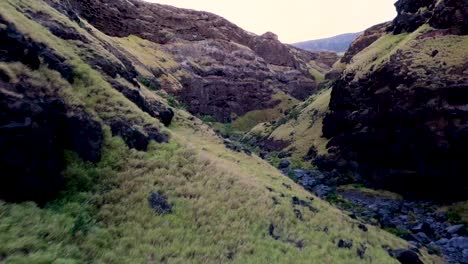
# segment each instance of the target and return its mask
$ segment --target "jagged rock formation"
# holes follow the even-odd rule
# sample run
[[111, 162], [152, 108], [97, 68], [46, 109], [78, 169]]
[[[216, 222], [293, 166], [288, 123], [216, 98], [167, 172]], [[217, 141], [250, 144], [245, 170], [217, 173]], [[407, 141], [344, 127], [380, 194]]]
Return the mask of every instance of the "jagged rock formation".
[[[325, 263], [396, 262], [388, 253], [388, 249], [408, 249], [409, 244], [393, 235], [377, 228], [358, 227], [360, 223], [307, 192], [267, 163], [240, 146], [221, 139], [205, 123], [177, 107], [179, 103], [159, 88], [178, 83], [188, 72], [159, 44], [134, 36], [121, 38], [104, 34], [70, 9], [61, 9], [66, 1], [48, 1], [0, 0], [0, 232], [0, 262], [11, 263], [216, 263], [223, 262], [288, 263], [292, 261]], [[415, 254], [425, 263], [437, 263], [438, 257], [429, 255], [423, 248]], [[124, 30], [127, 25], [109, 19], [109, 27], [113, 27]], [[197, 49], [187, 43], [185, 49]]]
[[323, 131], [325, 136], [331, 140], [328, 146], [336, 153], [336, 158], [359, 163], [359, 167], [351, 166], [350, 170], [356, 170], [378, 186], [412, 194], [417, 194], [441, 198], [467, 198], [468, 183], [466, 175], [468, 168], [464, 157], [468, 144], [468, 76], [468, 40], [467, 31], [468, 3], [462, 0], [438, 1], [409, 1], [401, 0], [396, 3], [398, 17], [386, 28], [390, 33], [383, 32], [385, 24], [370, 29], [362, 36], [355, 41], [342, 62], [347, 63], [338, 81], [334, 84], [330, 106], [331, 111], [325, 118]]
[[272, 108], [281, 102], [272, 99], [273, 95], [281, 91], [294, 98], [305, 99], [317, 90], [317, 81], [310, 73], [311, 68], [324, 74], [338, 58], [336, 54], [327, 52], [313, 53], [297, 49], [291, 46], [282, 44], [274, 33], [269, 32], [259, 36], [247, 32], [221, 17], [208, 13], [176, 8], [164, 5], [152, 4], [137, 0], [102, 1], [76, 0], [62, 3], [48, 0], [65, 13], [76, 12], [74, 16], [80, 16], [101, 31], [111, 36], [123, 38], [133, 35], [157, 44], [166, 54], [162, 60], [173, 60], [174, 64], [169, 67], [148, 67], [147, 79], [158, 79], [163, 89], [177, 96], [187, 107], [189, 111], [200, 116], [211, 115], [219, 121], [227, 122], [232, 121], [232, 115], [241, 116], [252, 110]]
[[[100, 124], [82, 107], [68, 105], [57, 91], [62, 87], [48, 85], [46, 79], [35, 76], [29, 71], [20, 66], [16, 66], [12, 69], [23, 74], [17, 74], [3, 66], [0, 70], [0, 148], [0, 163], [3, 175], [0, 179], [0, 198], [13, 201], [32, 200], [43, 202], [55, 195], [63, 187], [63, 180], [60, 174], [64, 167], [64, 149], [74, 150], [84, 160], [94, 162], [100, 161], [101, 155], [101, 148], [103, 137]], [[33, 69], [38, 69], [42, 61], [48, 64], [50, 68], [59, 71], [64, 78], [72, 80], [72, 67], [65, 63], [63, 58], [52, 50], [25, 37], [12, 25], [0, 18], [0, 25], [4, 26], [0, 31], [0, 61], [19, 61]]]
[[[150, 140], [165, 143], [169, 137], [154, 125], [120, 115], [103, 114], [111, 105], [106, 106], [103, 99], [99, 99], [99, 92], [95, 91], [96, 100], [102, 100], [99, 111], [83, 104], [78, 96], [69, 92], [74, 85], [96, 85], [91, 82], [92, 78], [82, 71], [83, 67], [64, 53], [60, 53], [58, 48], [52, 45], [53, 39], [47, 44], [42, 40], [33, 39], [19, 30], [16, 26], [0, 16], [0, 110], [0, 164], [2, 168], [2, 175], [0, 179], [0, 199], [11, 201], [33, 200], [39, 203], [43, 203], [55, 197], [63, 188], [66, 183], [61, 171], [66, 167], [65, 150], [74, 151], [82, 160], [95, 163], [100, 161], [104, 136], [102, 126], [109, 125], [112, 129], [112, 133], [122, 137], [129, 147], [141, 150], [146, 150]], [[39, 11], [27, 10], [26, 14], [62, 39], [73, 41], [83, 53], [81, 59], [100, 72], [108, 82], [98, 83], [99, 86], [107, 85], [119, 92], [143, 111], [160, 120], [164, 125], [169, 125], [174, 115], [173, 111], [151, 96], [144, 94], [136, 80], [137, 72], [129, 61], [117, 50], [113, 49], [103, 41], [100, 47], [97, 40], [73, 27], [63, 25], [49, 15]], [[92, 54], [106, 48], [121, 60], [113, 61], [101, 53]], [[118, 75], [129, 83], [117, 79]], [[92, 52], [85, 48], [97, 49]], [[82, 44], [90, 45], [83, 48]]]

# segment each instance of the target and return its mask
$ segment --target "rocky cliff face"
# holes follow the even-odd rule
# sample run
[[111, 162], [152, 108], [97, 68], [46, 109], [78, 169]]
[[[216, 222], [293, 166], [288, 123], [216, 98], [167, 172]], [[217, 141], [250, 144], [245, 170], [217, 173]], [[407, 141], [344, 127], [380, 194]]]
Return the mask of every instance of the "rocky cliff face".
[[[43, 202], [57, 194], [66, 182], [61, 172], [66, 166], [65, 151], [76, 152], [82, 160], [99, 163], [105, 131], [122, 138], [129, 148], [146, 151], [151, 141], [166, 142], [169, 137], [158, 124], [170, 126], [175, 112], [165, 104], [178, 104], [167, 92], [176, 96], [192, 112], [201, 116], [210, 115], [221, 121], [227, 122], [252, 110], [273, 108], [281, 102], [276, 94], [284, 95], [282, 100], [305, 98], [316, 90], [317, 83], [310, 71], [325, 72], [336, 61], [336, 55], [331, 53], [311, 53], [282, 44], [272, 32], [256, 37], [222, 18], [208, 13], [181, 9], [134, 0], [128, 1], [91, 1], [83, 0], [65, 1], [47, 0], [36, 4], [11, 1], [3, 3], [6, 7], [14, 5], [19, 14], [12, 18], [7, 12], [0, 13], [0, 109], [0, 146], [2, 150], [0, 164], [8, 174], [0, 178], [0, 198], [13, 201], [32, 200]], [[71, 93], [72, 89], [81, 92]]]
[[[377, 185], [406, 193], [423, 195], [442, 198], [467, 198], [468, 183], [466, 175], [468, 168], [464, 157], [468, 144], [468, 40], [467, 31], [468, 4], [465, 0], [451, 1], [407, 1], [401, 0], [396, 3], [398, 16], [387, 28], [388, 34], [383, 30], [384, 24], [370, 29], [354, 43], [341, 62], [346, 63], [344, 72], [334, 85], [330, 105], [330, 112], [325, 118], [323, 131], [325, 136], [331, 140], [329, 146], [337, 159], [348, 160], [348, 168], [356, 170]], [[359, 167], [354, 166], [353, 161], [358, 161]]]
[[275, 34], [269, 32], [259, 36], [249, 33], [220, 17], [209, 13], [175, 8], [166, 5], [152, 4], [137, 0], [104, 1], [76, 0], [65, 2], [49, 0], [57, 8], [67, 14], [82, 18], [101, 31], [110, 36], [124, 38], [132, 35], [156, 44], [174, 63], [169, 70], [167, 67], [149, 67], [145, 77], [151, 79], [158, 79], [163, 89], [178, 97], [187, 107], [189, 111], [200, 116], [211, 115], [219, 121], [227, 122], [232, 121], [232, 115], [241, 116], [253, 110], [275, 107], [280, 102], [272, 100], [272, 96], [279, 91], [285, 92], [288, 96], [303, 100], [317, 90], [317, 80], [309, 73], [312, 68], [324, 74], [338, 58], [334, 53], [311, 53], [281, 43]]
[[[24, 15], [12, 17], [7, 13], [0, 12], [0, 114], [0, 164], [2, 171], [0, 178], [0, 199], [8, 201], [19, 201], [30, 200], [43, 203], [55, 197], [67, 183], [62, 173], [66, 166], [66, 151], [74, 152], [83, 161], [96, 163], [101, 160], [104, 137], [104, 126], [109, 126], [113, 135], [122, 137], [127, 145], [138, 150], [146, 150], [150, 141], [164, 142], [168, 141], [168, 135], [162, 131], [156, 120], [149, 121], [143, 117], [134, 118], [144, 112], [164, 124], [169, 125], [174, 115], [172, 110], [146, 92], [136, 81], [137, 72], [128, 59], [104, 40], [96, 37], [77, 26], [70, 23], [66, 25], [52, 13], [45, 3], [41, 3], [41, 9], [33, 10], [26, 5], [17, 7]], [[43, 38], [33, 37], [26, 21], [35, 21], [28, 24], [48, 36]], [[95, 101], [86, 103], [79, 93], [86, 94], [89, 88]]]

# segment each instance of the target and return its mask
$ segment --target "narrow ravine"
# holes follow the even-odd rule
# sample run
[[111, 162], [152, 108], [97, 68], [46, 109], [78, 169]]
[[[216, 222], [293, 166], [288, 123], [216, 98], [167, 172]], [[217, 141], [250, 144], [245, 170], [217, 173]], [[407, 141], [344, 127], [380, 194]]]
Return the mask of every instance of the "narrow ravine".
[[287, 161], [280, 162], [280, 170], [287, 176], [293, 179], [306, 189], [323, 199], [328, 201], [344, 211], [348, 212], [350, 216], [365, 223], [380, 227], [408, 241], [414, 246], [413, 250], [417, 252], [422, 248], [426, 248], [430, 254], [436, 254], [442, 256], [447, 263], [468, 263], [468, 236], [467, 227], [458, 214], [451, 211], [440, 211], [441, 205], [433, 201], [411, 200], [390, 192], [365, 188], [363, 184], [347, 184], [339, 173], [331, 172], [323, 172], [316, 170], [292, 169]]

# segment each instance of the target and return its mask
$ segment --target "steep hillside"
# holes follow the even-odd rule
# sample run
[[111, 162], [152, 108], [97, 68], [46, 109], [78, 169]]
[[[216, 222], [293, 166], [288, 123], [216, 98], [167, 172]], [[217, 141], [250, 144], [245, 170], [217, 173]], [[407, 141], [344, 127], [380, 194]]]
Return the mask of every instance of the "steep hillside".
[[[301, 100], [306, 98], [315, 92], [317, 87], [317, 75], [323, 75], [338, 58], [334, 53], [311, 53], [281, 43], [275, 34], [268, 32], [261, 36], [254, 35], [218, 16], [209, 13], [175, 8], [165, 5], [151, 4], [136, 0], [100, 1], [57, 1], [49, 0], [56, 8], [64, 13], [74, 12], [88, 21], [91, 25], [109, 36], [120, 38], [123, 46], [133, 45], [127, 51], [137, 60], [142, 63], [145, 70], [141, 77], [150, 80], [156, 80], [164, 90], [177, 97], [191, 113], [201, 116], [209, 115], [221, 122], [229, 122], [253, 110], [274, 109], [284, 101], [294, 98]], [[273, 100], [274, 95], [281, 92], [287, 95], [280, 100]], [[148, 46], [157, 47], [158, 53], [148, 51]], [[139, 54], [134, 53], [136, 45]], [[144, 61], [151, 61], [146, 65]]]
[[[426, 263], [439, 263], [440, 259], [422, 251], [405, 250], [411, 246], [397, 237], [375, 227], [364, 225], [309, 193], [256, 156], [229, 150], [210, 128], [189, 113], [179, 108], [180, 104], [165, 92], [157, 89], [161, 82], [143, 77], [155, 65], [169, 72], [177, 62], [157, 43], [159, 39], [117, 36], [92, 27], [88, 1], [69, 1], [82, 16], [52, 1], [6, 0], [0, 2], [0, 162], [2, 170], [0, 178], [0, 263], [319, 263], [397, 263], [406, 259], [420, 259]], [[93, 25], [124, 33], [132, 24], [107, 18]], [[105, 9], [94, 6], [95, 14], [114, 9], [114, 1], [109, 1]], [[125, 1], [131, 5], [160, 8], [135, 1]], [[142, 13], [141, 21], [157, 19]], [[130, 18], [133, 12], [131, 7], [125, 10]], [[171, 74], [163, 78], [176, 82]], [[175, 20], [182, 26], [184, 20]]]
[[331, 89], [328, 88], [321, 91], [304, 102], [294, 107], [285, 115], [281, 118], [273, 122], [260, 123], [251, 130], [243, 139], [251, 145], [259, 146], [263, 150], [270, 152], [275, 156], [275, 152], [281, 157], [289, 157], [289, 160], [293, 162], [295, 167], [311, 167], [307, 163], [314, 159], [319, 155], [327, 155], [327, 147], [328, 140], [322, 136], [322, 125], [323, 119], [328, 110], [328, 106], [330, 99]]
[[295, 47], [313, 52], [322, 51], [329, 51], [339, 53], [343, 53], [347, 51], [351, 43], [362, 33], [345, 33], [347, 34], [342, 34], [335, 36], [327, 38], [312, 40], [291, 44]]
[[343, 73], [333, 87], [330, 105], [330, 113], [324, 118], [324, 136], [330, 139], [329, 146], [337, 151], [336, 158], [359, 164], [356, 171], [379, 186], [406, 193], [424, 195], [434, 198], [448, 199], [453, 198], [468, 198], [467, 165], [465, 161], [465, 150], [468, 146], [468, 114], [467, 110], [468, 86], [468, 3], [464, 1], [401, 1], [396, 2], [398, 16], [392, 23], [375, 27], [367, 32], [367, 37], [355, 42], [350, 50], [350, 56], [341, 61], [345, 63]]
[[465, 175], [468, 170], [464, 161], [464, 150], [467, 146], [467, 119], [466, 102], [468, 58], [467, 17], [468, 4], [464, 1], [401, 1], [395, 3], [399, 14], [394, 21], [377, 25], [368, 29], [355, 40], [343, 57], [325, 77], [329, 80], [321, 86], [332, 88], [330, 104], [326, 104], [327, 93], [313, 96], [277, 121], [259, 125], [252, 130], [246, 138], [250, 143], [258, 144], [268, 151], [278, 151], [281, 157], [289, 157], [297, 165], [306, 166], [304, 160], [331, 153], [326, 160], [320, 159], [320, 165], [326, 165], [322, 168], [340, 168], [351, 173], [362, 176], [377, 187], [389, 189], [407, 194], [444, 199], [467, 199], [468, 182]]

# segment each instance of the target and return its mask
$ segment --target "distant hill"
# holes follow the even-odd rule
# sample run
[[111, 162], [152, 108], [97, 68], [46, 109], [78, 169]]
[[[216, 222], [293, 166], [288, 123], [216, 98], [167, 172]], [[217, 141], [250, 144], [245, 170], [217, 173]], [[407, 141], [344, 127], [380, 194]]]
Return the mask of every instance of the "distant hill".
[[293, 44], [292, 45], [299, 48], [310, 51], [333, 51], [338, 53], [342, 52], [346, 52], [352, 41], [358, 37], [362, 33], [348, 33], [326, 38], [301, 42]]

